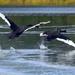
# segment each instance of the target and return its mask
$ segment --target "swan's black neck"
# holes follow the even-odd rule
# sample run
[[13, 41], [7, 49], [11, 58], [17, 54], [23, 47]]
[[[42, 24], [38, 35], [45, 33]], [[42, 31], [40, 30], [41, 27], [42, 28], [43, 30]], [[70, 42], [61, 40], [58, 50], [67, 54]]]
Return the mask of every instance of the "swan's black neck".
[[27, 29], [33, 26], [34, 25], [28, 25], [23, 28], [26, 29]]

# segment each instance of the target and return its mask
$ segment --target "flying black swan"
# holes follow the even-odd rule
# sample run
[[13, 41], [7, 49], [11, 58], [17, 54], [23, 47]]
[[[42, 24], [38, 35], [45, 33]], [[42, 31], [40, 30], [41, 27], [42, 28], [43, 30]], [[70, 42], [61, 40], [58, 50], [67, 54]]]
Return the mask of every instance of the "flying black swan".
[[50, 23], [50, 21], [46, 22], [40, 22], [39, 24], [33, 25], [28, 25], [25, 27], [20, 27], [18, 26], [6, 16], [4, 14], [0, 13], [0, 17], [7, 23], [12, 30], [12, 32], [8, 34], [7, 35], [7, 36], [9, 39], [10, 40], [14, 39], [15, 37], [19, 37], [23, 32], [33, 28], [40, 28], [40, 25]]
[[45, 36], [47, 41], [51, 41], [51, 40], [55, 39], [59, 41], [61, 41], [70, 45], [74, 47], [75, 47], [75, 43], [69, 38], [62, 34], [60, 33], [63, 32], [67, 32], [65, 30], [61, 30], [59, 31], [55, 30], [57, 31], [49, 30], [47, 31], [46, 31], [42, 33], [40, 33], [40, 36]]

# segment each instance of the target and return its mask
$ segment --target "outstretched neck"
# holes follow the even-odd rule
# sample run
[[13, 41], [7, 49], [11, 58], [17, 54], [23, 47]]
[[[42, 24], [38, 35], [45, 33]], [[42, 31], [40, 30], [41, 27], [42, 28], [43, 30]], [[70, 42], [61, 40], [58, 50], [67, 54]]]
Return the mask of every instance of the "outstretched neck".
[[24, 27], [25, 31], [26, 31], [33, 28], [33, 25], [26, 25], [28, 26]]

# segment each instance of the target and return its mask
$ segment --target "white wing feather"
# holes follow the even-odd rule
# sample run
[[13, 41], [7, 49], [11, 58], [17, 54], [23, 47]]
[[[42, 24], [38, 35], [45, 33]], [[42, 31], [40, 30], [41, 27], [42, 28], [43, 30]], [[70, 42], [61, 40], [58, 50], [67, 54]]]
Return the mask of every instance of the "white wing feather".
[[61, 41], [70, 45], [74, 47], [75, 47], [75, 43], [71, 40], [67, 39], [68, 40], [57, 38], [55, 38], [59, 41]]
[[4, 14], [0, 13], [0, 17], [10, 26], [11, 25], [7, 19], [6, 19]]

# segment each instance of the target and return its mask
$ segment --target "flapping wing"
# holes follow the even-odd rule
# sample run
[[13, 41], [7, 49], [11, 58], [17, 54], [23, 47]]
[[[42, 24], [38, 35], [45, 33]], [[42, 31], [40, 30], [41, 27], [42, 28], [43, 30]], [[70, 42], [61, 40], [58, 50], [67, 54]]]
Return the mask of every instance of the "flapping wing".
[[55, 37], [58, 38], [66, 40], [70, 40], [71, 39], [62, 34], [59, 34]]
[[0, 12], [0, 17], [8, 24], [13, 31], [15, 31], [19, 28], [16, 24], [3, 14], [1, 13]]
[[75, 43], [67, 37], [61, 34], [57, 36], [59, 37], [55, 38], [59, 41], [61, 41], [74, 47], [75, 47]]

